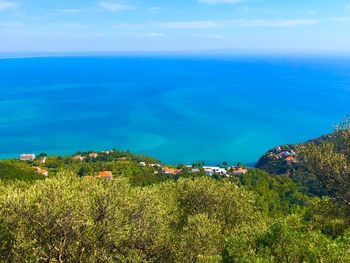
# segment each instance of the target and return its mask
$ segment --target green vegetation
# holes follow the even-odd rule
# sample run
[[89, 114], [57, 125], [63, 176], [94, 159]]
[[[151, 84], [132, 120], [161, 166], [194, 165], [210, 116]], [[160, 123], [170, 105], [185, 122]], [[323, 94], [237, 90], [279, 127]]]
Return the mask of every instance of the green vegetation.
[[7, 160], [3, 161], [0, 161], [0, 180], [8, 181], [19, 180], [26, 181], [28, 182], [43, 179], [43, 177], [35, 173], [35, 170], [27, 163], [20, 162], [15, 160]]
[[325, 142], [319, 145], [311, 144], [307, 144], [301, 153], [302, 159], [300, 173], [300, 177], [305, 181], [307, 185], [311, 185], [310, 189], [317, 194], [327, 195], [342, 203], [350, 208], [350, 145], [350, 119], [346, 118], [337, 128], [334, 134], [334, 140], [331, 142]]
[[267, 173], [257, 169], [250, 169], [248, 173], [240, 176], [240, 182], [245, 189], [255, 192], [259, 206], [264, 212], [271, 215], [292, 213], [304, 208], [309, 199], [309, 197], [299, 191], [299, 187], [291, 178], [280, 176], [272, 176]]
[[[350, 123], [347, 119], [338, 128], [330, 140], [312, 141], [294, 148], [280, 148], [275, 155], [289, 150], [296, 160], [290, 168], [294, 172], [281, 175], [273, 175], [258, 169], [248, 169], [248, 173], [209, 176], [204, 173], [202, 162], [194, 163], [195, 171], [185, 166], [177, 166], [181, 173], [163, 174], [159, 161], [148, 157], [117, 151], [103, 152], [91, 158], [88, 153], [77, 153], [80, 158], [48, 156], [43, 164], [44, 153], [34, 162], [23, 162], [12, 160], [0, 161], [0, 262], [229, 262], [350, 262], [350, 198], [348, 189], [350, 185]], [[112, 171], [114, 180], [105, 180], [97, 176], [102, 171]], [[38, 166], [49, 171], [48, 178], [37, 174], [31, 166]], [[267, 162], [265, 167], [274, 167]], [[229, 166], [225, 161], [222, 166]]]
[[[152, 186], [142, 187], [132, 186], [126, 178], [118, 178], [111, 181], [83, 179], [68, 173], [24, 186], [18, 182], [10, 185], [1, 185], [0, 210], [0, 253], [2, 260], [11, 262], [47, 262], [51, 261], [68, 262], [228, 262], [250, 262], [254, 261], [285, 262], [347, 262], [350, 258], [350, 237], [346, 231], [335, 237], [323, 232], [324, 225], [308, 214], [292, 214], [281, 217], [270, 217], [259, 208], [254, 194], [228, 181], [219, 181], [208, 178], [169, 180]], [[343, 221], [342, 228], [349, 227]], [[336, 227], [340, 225], [335, 221]]]

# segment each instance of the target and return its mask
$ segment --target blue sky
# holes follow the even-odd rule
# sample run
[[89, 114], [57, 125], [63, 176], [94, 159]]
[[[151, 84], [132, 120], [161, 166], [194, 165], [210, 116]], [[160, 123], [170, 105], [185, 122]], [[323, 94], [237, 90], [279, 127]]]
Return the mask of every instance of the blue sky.
[[194, 51], [217, 50], [269, 50], [280, 51], [289, 50], [307, 52], [350, 52], [350, 0], [201, 0], [80, 0], [0, 0], [0, 52], [77, 52], [94, 51], [98, 52], [139, 51]]

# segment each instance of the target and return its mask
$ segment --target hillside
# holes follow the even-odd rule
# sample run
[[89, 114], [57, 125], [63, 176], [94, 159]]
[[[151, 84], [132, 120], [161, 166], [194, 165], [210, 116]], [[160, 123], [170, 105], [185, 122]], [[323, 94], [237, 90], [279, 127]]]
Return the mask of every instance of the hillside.
[[278, 146], [266, 152], [257, 162], [255, 167], [262, 170], [267, 172], [273, 175], [292, 175], [294, 170], [298, 168], [298, 164], [299, 160], [298, 159], [300, 151], [306, 146], [304, 145], [312, 144], [319, 145], [325, 142], [332, 142], [334, 139], [334, 134], [329, 134], [313, 139], [301, 144], [293, 144]]

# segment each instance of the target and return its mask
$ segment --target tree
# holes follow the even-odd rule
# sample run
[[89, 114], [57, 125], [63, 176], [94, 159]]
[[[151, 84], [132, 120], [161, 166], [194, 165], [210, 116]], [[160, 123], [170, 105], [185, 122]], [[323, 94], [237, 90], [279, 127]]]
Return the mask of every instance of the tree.
[[[179, 244], [178, 242], [177, 257], [180, 262], [218, 262], [222, 262], [220, 255], [221, 255], [222, 247], [221, 249], [222, 239], [220, 226], [220, 222], [213, 218], [209, 218], [207, 214], [198, 214], [190, 217], [189, 216], [187, 225], [183, 228]], [[213, 261], [204, 261], [209, 258], [214, 259]]]
[[337, 125], [336, 126], [334, 140], [335, 148], [337, 152], [341, 152], [342, 153], [346, 156], [349, 161], [350, 158], [350, 116], [346, 116], [343, 121]]
[[306, 181], [308, 183], [313, 183], [317, 186], [315, 188], [319, 187], [324, 190], [319, 193], [327, 194], [332, 197], [350, 207], [350, 164], [346, 156], [342, 153], [336, 152], [333, 143], [324, 143], [320, 145], [310, 144], [305, 147], [301, 153], [302, 159], [301, 166], [302, 164], [302, 176]]
[[47, 157], [48, 155], [49, 154], [43, 152], [41, 153], [37, 156], [38, 158]]
[[203, 161], [199, 161], [192, 164], [193, 169], [194, 168], [202, 168], [204, 166], [205, 162]]
[[346, 119], [337, 126], [330, 142], [324, 142], [320, 144], [310, 143], [305, 146], [301, 153], [301, 174], [308, 184], [314, 184], [314, 189], [321, 188], [322, 191], [318, 193], [329, 195], [350, 208], [350, 126], [350, 118], [344, 118]]

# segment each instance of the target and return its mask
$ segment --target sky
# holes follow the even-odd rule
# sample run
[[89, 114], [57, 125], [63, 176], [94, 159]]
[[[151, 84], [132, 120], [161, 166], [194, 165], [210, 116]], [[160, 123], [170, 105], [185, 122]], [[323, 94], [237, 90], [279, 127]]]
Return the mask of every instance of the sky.
[[15, 52], [162, 52], [171, 51], [260, 50], [310, 52], [323, 52], [350, 53], [350, 0], [119, 0], [0, 0], [0, 53]]

